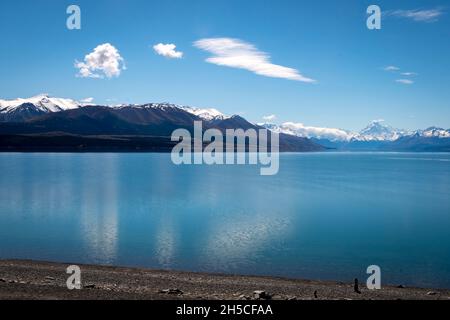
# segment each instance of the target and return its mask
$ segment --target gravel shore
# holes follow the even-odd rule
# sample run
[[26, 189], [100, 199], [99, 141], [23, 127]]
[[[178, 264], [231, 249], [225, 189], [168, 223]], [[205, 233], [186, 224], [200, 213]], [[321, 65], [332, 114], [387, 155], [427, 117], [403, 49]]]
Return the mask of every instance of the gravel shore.
[[82, 290], [67, 290], [66, 281], [69, 276], [65, 270], [70, 264], [18, 260], [0, 260], [0, 299], [49, 299], [53, 300], [66, 299], [76, 300], [83, 299], [93, 299], [110, 300], [119, 299], [174, 300], [180, 299], [193, 300], [247, 300], [256, 299], [293, 300], [332, 299], [372, 299], [395, 300], [399, 299], [412, 300], [437, 299], [450, 300], [450, 290], [443, 290], [385, 286], [380, 290], [368, 290], [362, 282], [360, 289], [360, 294], [354, 292], [353, 283], [311, 281], [268, 277], [227, 275], [129, 268], [87, 265], [79, 265], [82, 272]]

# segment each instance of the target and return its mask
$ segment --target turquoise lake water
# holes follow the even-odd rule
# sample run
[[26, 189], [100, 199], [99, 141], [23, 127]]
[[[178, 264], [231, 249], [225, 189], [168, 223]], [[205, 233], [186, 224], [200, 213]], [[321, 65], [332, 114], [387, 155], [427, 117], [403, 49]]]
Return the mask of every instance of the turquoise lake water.
[[406, 153], [335, 153], [281, 154], [279, 175], [260, 176], [258, 166], [174, 166], [168, 154], [31, 154], [0, 154], [0, 258], [21, 258], [80, 263], [91, 263], [195, 271], [281, 276], [314, 279], [352, 281], [356, 276], [365, 282], [367, 266], [375, 264], [381, 267], [382, 283], [450, 288], [450, 154]]

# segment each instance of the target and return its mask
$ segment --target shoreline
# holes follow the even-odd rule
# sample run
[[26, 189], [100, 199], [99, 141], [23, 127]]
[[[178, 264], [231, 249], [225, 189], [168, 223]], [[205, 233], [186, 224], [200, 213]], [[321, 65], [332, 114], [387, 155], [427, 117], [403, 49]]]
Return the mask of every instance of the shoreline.
[[360, 294], [354, 292], [353, 283], [292, 279], [263, 276], [247, 276], [160, 270], [79, 264], [81, 270], [82, 290], [68, 290], [66, 286], [67, 277], [71, 276], [65, 272], [70, 263], [58, 263], [27, 260], [0, 260], [0, 300], [17, 299], [24, 300], [115, 300], [119, 299], [134, 300], [249, 300], [259, 299], [255, 291], [264, 291], [265, 295], [260, 295], [260, 299], [283, 300], [450, 300], [450, 290], [444, 289], [432, 289], [395, 286], [384, 286], [379, 290], [367, 290], [364, 279], [360, 279]]

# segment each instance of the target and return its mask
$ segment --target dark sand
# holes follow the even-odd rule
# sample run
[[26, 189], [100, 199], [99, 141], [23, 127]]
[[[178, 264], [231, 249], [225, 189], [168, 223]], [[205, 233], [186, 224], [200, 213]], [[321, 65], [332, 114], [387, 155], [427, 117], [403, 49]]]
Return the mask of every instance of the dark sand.
[[[254, 290], [263, 290], [275, 300], [296, 299], [300, 300], [325, 299], [382, 299], [386, 300], [405, 299], [421, 300], [426, 299], [433, 299], [450, 300], [450, 290], [423, 289], [417, 288], [403, 288], [386, 286], [379, 290], [368, 290], [365, 286], [365, 279], [361, 279], [361, 294], [355, 293], [353, 289], [353, 283], [311, 281], [266, 277], [241, 276], [141, 269], [85, 265], [80, 265], [82, 272], [82, 282], [83, 288], [79, 290], [67, 290], [66, 281], [69, 276], [65, 271], [69, 264], [12, 260], [0, 260], [0, 299], [99, 299], [103, 300], [122, 299], [146, 299], [155, 300], [176, 299], [199, 300], [203, 299], [216, 300], [235, 300], [254, 299]], [[167, 293], [167, 289], [179, 289], [173, 290]], [[316, 290], [317, 298], [313, 297]]]

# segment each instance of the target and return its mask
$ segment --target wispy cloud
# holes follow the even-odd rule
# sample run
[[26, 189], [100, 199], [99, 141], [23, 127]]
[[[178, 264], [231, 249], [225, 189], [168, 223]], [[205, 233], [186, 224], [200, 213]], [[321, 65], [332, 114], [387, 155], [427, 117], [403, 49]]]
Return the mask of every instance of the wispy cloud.
[[399, 71], [400, 69], [399, 67], [395, 66], [391, 66], [393, 65], [385, 67], [384, 66], [383, 70], [388, 71]]
[[401, 74], [401, 75], [406, 76], [417, 76], [418, 74], [414, 72], [404, 72], [402, 73]]
[[263, 117], [263, 120], [268, 121], [272, 121], [276, 119], [276, 115], [272, 114], [273, 115], [268, 115]]
[[311, 83], [315, 82], [315, 80], [304, 76], [297, 70], [295, 69], [271, 63], [270, 56], [266, 53], [258, 50], [254, 45], [238, 39], [228, 38], [207, 38], [194, 42], [194, 46], [213, 54], [213, 56], [206, 59], [207, 62], [221, 66], [244, 69], [262, 76], [286, 79]]
[[89, 97], [89, 98], [82, 99], [81, 102], [84, 103], [91, 103], [95, 100], [94, 99], [93, 97]]
[[124, 61], [119, 52], [114, 46], [108, 43], [97, 46], [90, 54], [86, 55], [83, 62], [75, 61], [75, 67], [79, 69], [78, 76], [84, 78], [90, 77], [91, 78], [103, 78], [106, 76], [107, 78], [118, 77], [121, 73], [122, 70], [125, 70]]
[[388, 16], [392, 16], [397, 17], [410, 19], [417, 22], [433, 22], [437, 21], [440, 16], [444, 14], [444, 11], [440, 8], [435, 8], [433, 9], [424, 9], [402, 10], [396, 10], [386, 11], [384, 14]]
[[160, 43], [153, 46], [154, 51], [159, 55], [163, 56], [167, 58], [175, 59], [179, 59], [183, 57], [183, 52], [174, 50], [176, 49], [176, 45], [174, 44], [166, 44]]
[[[418, 75], [417, 73], [413, 72], [400, 72], [400, 68], [396, 66], [388, 66], [384, 68], [383, 69], [383, 70], [394, 73], [395, 74], [398, 76], [400, 75], [406, 77], [414, 77]], [[415, 82], [409, 79], [397, 79], [396, 82], [399, 83], [407, 85], [410, 85], [414, 83]]]
[[399, 83], [407, 85], [410, 85], [414, 83], [414, 81], [407, 79], [397, 79], [396, 82]]

